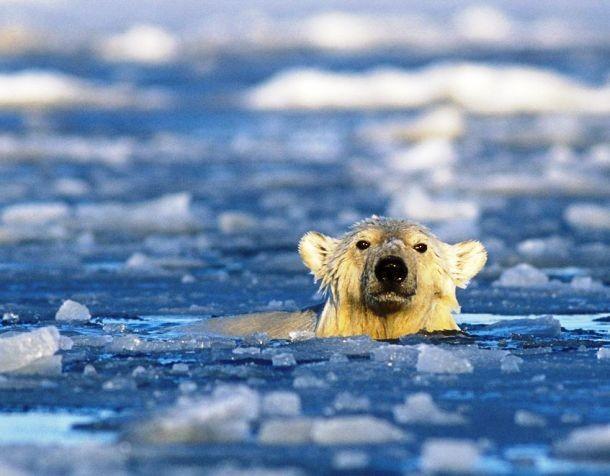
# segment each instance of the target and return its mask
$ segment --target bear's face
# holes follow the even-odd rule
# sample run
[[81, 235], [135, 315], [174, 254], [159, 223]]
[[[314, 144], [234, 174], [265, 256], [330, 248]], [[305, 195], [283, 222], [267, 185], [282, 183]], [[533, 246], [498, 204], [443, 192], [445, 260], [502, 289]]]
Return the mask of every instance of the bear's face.
[[363, 307], [379, 316], [385, 316], [405, 311], [419, 303], [454, 295], [456, 286], [465, 287], [469, 280], [480, 271], [486, 260], [485, 248], [474, 240], [451, 245], [442, 242], [424, 227], [407, 221], [375, 217], [358, 223], [344, 236], [337, 239], [315, 232], [308, 232], [300, 241], [299, 252], [305, 264], [321, 283], [322, 288], [331, 292], [333, 300], [338, 304], [346, 303], [351, 306]]

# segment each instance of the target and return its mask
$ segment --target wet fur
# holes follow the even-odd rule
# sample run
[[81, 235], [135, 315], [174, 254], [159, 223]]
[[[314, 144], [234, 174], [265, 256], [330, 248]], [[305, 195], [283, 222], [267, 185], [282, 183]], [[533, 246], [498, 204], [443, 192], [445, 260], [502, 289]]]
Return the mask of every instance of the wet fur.
[[[460, 310], [456, 295], [456, 287], [466, 287], [469, 281], [484, 266], [487, 255], [483, 246], [474, 240], [451, 245], [442, 242], [424, 227], [407, 221], [373, 217], [356, 224], [340, 240], [315, 232], [309, 232], [300, 240], [299, 253], [305, 264], [320, 283], [327, 300], [319, 319], [313, 312], [251, 314], [232, 318], [212, 319], [198, 325], [200, 329], [215, 333], [236, 336], [264, 332], [272, 338], [287, 338], [292, 331], [314, 331], [318, 337], [368, 335], [375, 339], [390, 339], [423, 331], [431, 332], [436, 331], [459, 330], [452, 313]], [[365, 275], [376, 258], [373, 254], [400, 254], [406, 261], [416, 283], [416, 292], [402, 308], [395, 312], [381, 315], [365, 304], [373, 298], [367, 294], [372, 288]], [[372, 243], [371, 251], [364, 253], [356, 248], [355, 243], [364, 238]], [[412, 249], [414, 244], [425, 242], [429, 248], [422, 255]]]

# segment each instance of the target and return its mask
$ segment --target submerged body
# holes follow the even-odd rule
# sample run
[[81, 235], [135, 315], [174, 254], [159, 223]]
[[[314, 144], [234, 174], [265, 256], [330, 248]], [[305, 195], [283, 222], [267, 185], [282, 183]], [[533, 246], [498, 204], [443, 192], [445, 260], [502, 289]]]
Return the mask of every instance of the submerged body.
[[478, 241], [467, 241], [452, 245], [442, 242], [423, 226], [408, 221], [374, 217], [357, 223], [342, 238], [333, 238], [314, 231], [305, 234], [299, 243], [299, 254], [328, 298], [320, 315], [312, 311], [289, 313], [276, 312], [244, 315], [231, 318], [211, 319], [190, 328], [221, 334], [240, 336], [264, 332], [271, 338], [288, 338], [291, 332], [310, 331], [321, 337], [367, 335], [375, 339], [391, 339], [423, 331], [460, 330], [451, 314], [460, 310], [456, 295], [456, 287], [465, 287], [485, 264], [487, 255], [483, 246]]

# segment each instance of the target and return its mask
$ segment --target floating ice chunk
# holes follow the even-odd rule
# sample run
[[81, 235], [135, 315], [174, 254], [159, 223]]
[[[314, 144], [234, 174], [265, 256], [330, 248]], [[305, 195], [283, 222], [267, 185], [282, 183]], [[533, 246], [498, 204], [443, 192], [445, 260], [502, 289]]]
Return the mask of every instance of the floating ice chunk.
[[188, 274], [183, 275], [181, 279], [181, 283], [184, 284], [191, 284], [196, 282], [196, 278], [191, 274], [187, 273]]
[[7, 207], [3, 210], [1, 219], [4, 224], [12, 226], [39, 226], [51, 223], [56, 223], [65, 220], [69, 217], [69, 208], [64, 203], [25, 203]]
[[74, 342], [70, 337], [61, 335], [60, 338], [60, 349], [63, 350], [70, 350], [74, 347]]
[[439, 408], [434, 402], [430, 394], [421, 392], [411, 395], [405, 399], [405, 404], [394, 406], [393, 411], [395, 420], [400, 423], [404, 423], [434, 425], [458, 425], [466, 423], [466, 419], [463, 416], [456, 413], [447, 412]]
[[556, 444], [555, 448], [558, 454], [562, 456], [580, 459], [603, 460], [610, 460], [610, 425], [595, 425], [577, 429], [571, 432], [566, 439]]
[[161, 443], [214, 442], [229, 442], [242, 441], [250, 436], [250, 422], [258, 418], [260, 411], [260, 397], [257, 392], [243, 385], [236, 386], [224, 385], [216, 388], [211, 396], [198, 399], [183, 398], [172, 408], [149, 421], [143, 422], [133, 427], [127, 434], [127, 438], [134, 441]]
[[337, 452], [333, 457], [332, 465], [335, 470], [342, 471], [348, 471], [361, 470], [367, 467], [369, 463], [369, 457], [365, 452], [350, 450], [345, 450]]
[[43, 358], [53, 356], [59, 349], [60, 334], [55, 326], [47, 326], [33, 331], [13, 334], [8, 336], [0, 335], [0, 372], [10, 372], [27, 366]]
[[572, 288], [583, 291], [600, 291], [605, 289], [604, 285], [601, 281], [594, 280], [589, 276], [576, 276], [571, 279], [570, 285]]
[[261, 349], [258, 347], [237, 347], [232, 350], [232, 353], [236, 355], [253, 356], [257, 356], [261, 354]]
[[512, 355], [508, 355], [501, 359], [501, 365], [500, 367], [502, 372], [507, 373], [515, 373], [520, 372], [520, 365], [525, 361], [517, 356]]
[[[463, 135], [465, 131], [465, 120], [463, 115], [457, 108], [445, 106], [427, 111], [412, 122], [399, 129], [395, 130], [394, 136], [398, 138], [404, 138], [410, 140], [419, 140], [435, 138], [451, 140]], [[451, 152], [454, 156], [455, 153], [452, 148]]]
[[313, 420], [309, 418], [302, 418], [278, 419], [273, 419], [264, 421], [261, 426], [258, 436], [258, 441], [263, 444], [276, 445], [282, 445], [303, 444], [311, 441], [311, 433], [313, 426]]
[[520, 242], [517, 247], [518, 252], [526, 258], [545, 258], [561, 256], [562, 257], [568, 257], [570, 249], [570, 242], [564, 238], [556, 236], [542, 239], [530, 239]]
[[148, 91], [139, 91], [125, 85], [113, 86], [101, 86], [77, 77], [52, 71], [34, 70], [23, 71], [0, 74], [0, 108], [70, 106], [85, 105], [106, 108], [111, 108], [131, 106], [157, 107], [167, 101], [166, 97], [158, 92]]
[[148, 273], [162, 273], [163, 269], [156, 260], [140, 252], [136, 252], [127, 259], [125, 263], [125, 269], [133, 271], [136, 271]]
[[505, 13], [498, 9], [488, 5], [473, 5], [459, 12], [454, 19], [454, 21], [458, 34], [469, 42], [482, 43], [501, 43], [514, 38], [514, 27], [510, 18], [507, 17]]
[[384, 420], [368, 415], [366, 416], [352, 416], [338, 417], [322, 420], [316, 420], [312, 429], [312, 440], [316, 443], [323, 445], [378, 444], [401, 441], [407, 440], [407, 435], [399, 428]]
[[549, 279], [545, 273], [526, 263], [521, 263], [502, 272], [501, 276], [493, 284], [494, 286], [515, 287], [546, 286], [549, 282]]
[[274, 367], [294, 367], [297, 363], [293, 354], [288, 352], [280, 353], [272, 356], [272, 363]]
[[220, 214], [218, 218], [218, 226], [222, 233], [231, 234], [245, 232], [255, 228], [257, 225], [257, 221], [255, 217], [247, 213], [231, 211], [232, 212], [227, 211]]
[[188, 374], [189, 372], [189, 368], [188, 364], [182, 363], [177, 363], [173, 364], [171, 369], [171, 373], [176, 374]]
[[599, 230], [610, 230], [610, 207], [593, 204], [581, 203], [583, 204], [575, 204], [568, 206], [564, 213], [564, 217], [568, 224], [576, 228]]
[[265, 82], [249, 90], [244, 99], [249, 107], [264, 109], [381, 108], [415, 108], [434, 103], [451, 102], [473, 112], [491, 114], [512, 114], [522, 112], [577, 112], [606, 113], [610, 111], [610, 86], [589, 87], [552, 71], [524, 66], [496, 66], [472, 63], [441, 64], [414, 71], [387, 68], [355, 73], [340, 73], [314, 69], [293, 69], [280, 72]]
[[3, 324], [13, 324], [18, 323], [20, 319], [18, 314], [8, 311], [10, 312], [7, 312], [3, 313], [2, 318], [1, 320]]
[[287, 391], [274, 391], [276, 392], [271, 392], [265, 395], [262, 400], [262, 412], [267, 415], [286, 416], [298, 416], [301, 412], [301, 400], [299, 395], [293, 392]]
[[467, 358], [459, 357], [450, 351], [432, 345], [422, 344], [418, 346], [419, 352], [416, 366], [417, 372], [436, 373], [445, 373], [454, 374], [473, 373], [473, 365]]
[[62, 304], [56, 313], [55, 318], [58, 321], [89, 321], [91, 318], [91, 313], [87, 307], [75, 301], [71, 300], [65, 300]]
[[481, 455], [478, 446], [472, 441], [455, 439], [433, 438], [425, 441], [422, 447], [422, 452], [420, 460], [420, 465], [422, 470], [427, 472], [450, 473], [470, 473], [475, 471], [480, 463]]
[[597, 359], [601, 360], [605, 360], [610, 359], [610, 347], [600, 347], [596, 353]]
[[187, 193], [167, 194], [155, 200], [136, 203], [118, 203], [114, 202], [90, 205], [79, 205], [76, 209], [76, 219], [79, 226], [86, 229], [95, 230], [113, 230], [118, 229], [126, 231], [146, 233], [147, 232], [180, 233], [194, 231], [200, 229], [200, 223], [191, 212], [191, 196]]
[[517, 335], [541, 337], [558, 337], [561, 333], [561, 324], [559, 320], [552, 316], [548, 315], [535, 318], [525, 318], [501, 320], [489, 325], [485, 327], [484, 332], [498, 336], [506, 336]]
[[97, 371], [93, 365], [91, 364], [86, 364], [83, 370], [83, 375], [86, 376], [95, 376], [97, 375]]
[[333, 407], [339, 412], [346, 411], [351, 412], [355, 412], [368, 411], [370, 407], [370, 400], [365, 396], [357, 396], [352, 394], [348, 392], [342, 392], [336, 396], [333, 403]]
[[391, 200], [388, 211], [390, 215], [425, 222], [438, 222], [456, 220], [476, 221], [479, 217], [480, 211], [479, 207], [475, 202], [461, 199], [452, 200], [448, 199], [436, 199], [427, 194], [421, 187], [411, 187], [405, 192], [395, 192]]
[[390, 344], [371, 350], [371, 356], [372, 360], [380, 362], [404, 362], [411, 365], [415, 365], [418, 357], [418, 349], [412, 346], [396, 345]]
[[531, 427], [542, 427], [546, 426], [546, 420], [541, 416], [531, 412], [524, 410], [518, 410], [515, 414], [514, 419], [516, 424], [520, 426]]
[[311, 388], [324, 388], [329, 385], [323, 380], [316, 377], [312, 375], [302, 375], [294, 378], [293, 383], [293, 387], [298, 389]]
[[452, 144], [448, 140], [442, 139], [428, 139], [414, 145], [408, 149], [400, 151], [387, 159], [388, 165], [394, 170], [405, 173], [412, 173], [430, 170], [438, 170], [438, 168], [453, 164], [457, 158], [457, 154]]
[[103, 58], [109, 61], [124, 62], [132, 62], [150, 64], [158, 64], [170, 62], [175, 59], [179, 48], [179, 44], [178, 40], [165, 30], [157, 26], [144, 24], [134, 25], [124, 33], [117, 34], [103, 40], [97, 49]]

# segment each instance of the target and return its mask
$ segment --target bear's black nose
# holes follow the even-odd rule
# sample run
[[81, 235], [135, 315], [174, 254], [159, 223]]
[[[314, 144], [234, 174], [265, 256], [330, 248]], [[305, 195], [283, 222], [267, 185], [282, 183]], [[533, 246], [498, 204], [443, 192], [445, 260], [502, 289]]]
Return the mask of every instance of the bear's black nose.
[[389, 256], [379, 260], [375, 268], [375, 275], [380, 282], [395, 283], [401, 282], [408, 276], [408, 270], [406, 265], [400, 257], [394, 256]]

